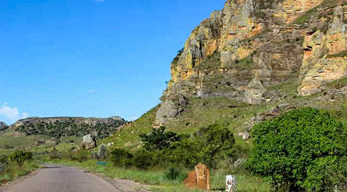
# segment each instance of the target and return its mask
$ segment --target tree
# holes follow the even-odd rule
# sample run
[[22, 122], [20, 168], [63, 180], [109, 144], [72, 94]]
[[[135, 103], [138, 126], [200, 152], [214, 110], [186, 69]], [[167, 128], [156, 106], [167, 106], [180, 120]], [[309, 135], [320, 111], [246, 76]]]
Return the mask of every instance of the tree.
[[104, 159], [107, 153], [107, 146], [105, 144], [101, 144], [98, 149], [98, 158], [100, 159]]
[[172, 142], [178, 141], [181, 139], [180, 138], [176, 133], [168, 131], [168, 132], [165, 131], [165, 127], [161, 127], [158, 129], [152, 129], [152, 130], [148, 135], [146, 134], [140, 134], [140, 137], [142, 141], [144, 144], [144, 148], [149, 151], [160, 150], [169, 147]]
[[174, 164], [180, 164], [189, 167], [193, 167], [200, 162], [206, 164], [211, 168], [215, 167], [217, 160], [221, 160], [226, 157], [232, 154], [235, 141], [233, 134], [228, 128], [222, 125], [217, 124], [213, 124], [206, 127], [202, 127], [191, 136], [182, 135], [180, 141], [174, 142], [170, 146], [170, 147], [163, 150], [161, 156], [167, 161]]
[[247, 163], [250, 169], [255, 173], [262, 175], [276, 187], [279, 188], [286, 186], [296, 191], [304, 189], [310, 191], [318, 191], [324, 188], [335, 186], [339, 179], [331, 173], [337, 172], [344, 173], [347, 168], [341, 163], [341, 159], [346, 155], [347, 141], [346, 127], [342, 123], [335, 120], [325, 111], [311, 108], [304, 108], [291, 111], [282, 116], [271, 121], [264, 122], [255, 126], [251, 134], [255, 138], [254, 145]]

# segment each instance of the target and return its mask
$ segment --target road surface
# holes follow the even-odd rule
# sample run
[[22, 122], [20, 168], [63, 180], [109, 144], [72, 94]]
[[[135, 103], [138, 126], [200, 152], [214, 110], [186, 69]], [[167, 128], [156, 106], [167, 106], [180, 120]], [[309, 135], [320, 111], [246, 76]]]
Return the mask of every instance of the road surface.
[[52, 165], [46, 165], [43, 169], [39, 170], [38, 173], [31, 177], [29, 177], [12, 185], [6, 187], [0, 188], [0, 192], [121, 192], [142, 191], [146, 190], [139, 190], [140, 185], [137, 184], [130, 181], [118, 180], [114, 180], [111, 183], [95, 175], [79, 169], [75, 168], [62, 166]]

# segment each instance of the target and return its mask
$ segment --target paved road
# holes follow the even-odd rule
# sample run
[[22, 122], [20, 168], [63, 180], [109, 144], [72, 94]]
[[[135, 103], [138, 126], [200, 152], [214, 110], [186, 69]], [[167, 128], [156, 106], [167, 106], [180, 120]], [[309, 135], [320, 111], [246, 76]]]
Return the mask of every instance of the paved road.
[[103, 179], [92, 174], [79, 169], [69, 167], [50, 165], [46, 165], [45, 168], [41, 169], [37, 174], [12, 185], [4, 188], [0, 188], [0, 192], [4, 191], [5, 192], [121, 192], [124, 190], [120, 190], [116, 187]]

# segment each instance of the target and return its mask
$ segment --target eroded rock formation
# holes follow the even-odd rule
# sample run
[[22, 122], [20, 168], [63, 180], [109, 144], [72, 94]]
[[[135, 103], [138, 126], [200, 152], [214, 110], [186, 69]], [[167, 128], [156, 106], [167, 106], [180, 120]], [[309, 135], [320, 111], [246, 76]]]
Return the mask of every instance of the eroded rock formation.
[[209, 191], [210, 189], [210, 172], [207, 166], [203, 164], [199, 163], [199, 164], [195, 166], [194, 170], [188, 173], [188, 177], [186, 178], [184, 182], [187, 187], [193, 189], [197, 188], [198, 189]]
[[192, 33], [186, 42], [184, 48], [177, 56], [171, 64], [171, 73], [172, 77], [161, 99], [163, 101], [157, 113], [155, 125], [163, 125], [167, 120], [175, 117], [184, 110], [191, 97], [225, 97], [252, 104], [257, 104], [275, 99], [281, 95], [274, 90], [270, 91], [271, 87], [283, 83], [291, 83], [297, 85], [298, 95], [308, 95], [318, 92], [323, 85], [346, 76], [346, 68], [347, 58], [345, 33], [347, 8], [345, 1], [325, 0], [227, 0], [223, 10], [213, 12], [210, 18], [204, 20]]

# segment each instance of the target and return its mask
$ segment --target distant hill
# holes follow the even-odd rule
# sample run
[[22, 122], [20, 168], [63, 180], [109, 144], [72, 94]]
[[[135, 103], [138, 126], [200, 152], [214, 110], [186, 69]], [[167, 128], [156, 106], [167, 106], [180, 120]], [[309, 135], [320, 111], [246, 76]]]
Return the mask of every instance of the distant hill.
[[77, 117], [47, 117], [43, 118], [37, 117], [32, 117], [23, 119], [16, 122], [9, 127], [10, 130], [12, 130], [26, 133], [28, 135], [45, 135], [57, 138], [72, 136], [80, 137], [87, 134], [92, 134], [99, 138], [104, 138], [115, 132], [119, 127], [128, 123], [127, 121], [120, 117], [99, 118], [89, 117], [91, 118]]

